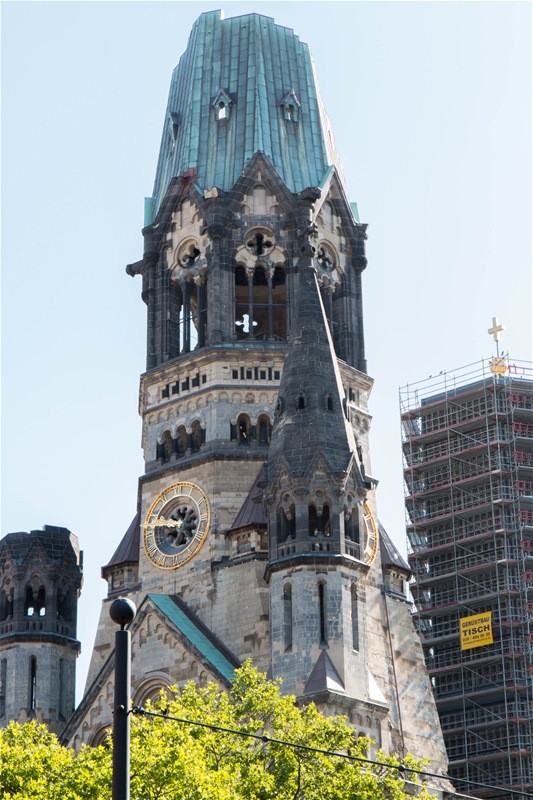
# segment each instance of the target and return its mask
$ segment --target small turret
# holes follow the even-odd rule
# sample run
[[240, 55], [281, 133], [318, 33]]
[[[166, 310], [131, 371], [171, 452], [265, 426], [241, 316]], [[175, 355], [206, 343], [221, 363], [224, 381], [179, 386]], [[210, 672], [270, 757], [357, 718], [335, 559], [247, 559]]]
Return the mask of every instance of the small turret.
[[[312, 259], [301, 257], [299, 265], [298, 306], [292, 326], [280, 389], [267, 464], [267, 501], [269, 505], [270, 562], [296, 554], [341, 553], [344, 549], [346, 503], [351, 515], [357, 501], [365, 496], [364, 480], [359, 467], [354, 433], [346, 415], [347, 407], [339, 369]], [[307, 244], [311, 254], [314, 248]]]
[[34, 719], [47, 725], [52, 732], [59, 733], [72, 713], [75, 699], [75, 662], [80, 650], [80, 643], [76, 640], [77, 620], [77, 604], [82, 582], [82, 554], [79, 549], [77, 537], [65, 528], [45, 525], [43, 530], [7, 534], [0, 542], [0, 726], [5, 727], [10, 720], [26, 721]]

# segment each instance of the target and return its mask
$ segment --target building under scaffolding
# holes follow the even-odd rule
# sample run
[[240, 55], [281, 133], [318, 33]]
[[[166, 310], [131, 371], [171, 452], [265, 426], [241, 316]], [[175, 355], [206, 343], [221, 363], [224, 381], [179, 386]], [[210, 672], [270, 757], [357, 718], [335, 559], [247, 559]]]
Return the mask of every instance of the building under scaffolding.
[[[512, 791], [533, 792], [533, 399], [532, 364], [500, 358], [482, 362], [405, 387], [400, 391], [405, 469], [407, 524], [416, 623], [421, 636], [449, 758], [449, 773], [459, 790], [484, 797], [514, 798]], [[507, 787], [507, 792], [473, 788], [468, 781]]]

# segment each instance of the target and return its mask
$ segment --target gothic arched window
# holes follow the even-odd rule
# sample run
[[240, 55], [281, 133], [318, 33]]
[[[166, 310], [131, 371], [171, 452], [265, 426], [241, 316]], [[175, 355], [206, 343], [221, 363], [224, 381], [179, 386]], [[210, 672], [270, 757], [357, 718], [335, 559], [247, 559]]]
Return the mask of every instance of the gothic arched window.
[[272, 427], [269, 417], [266, 415], [261, 415], [258, 420], [258, 440], [260, 445], [267, 445], [270, 443]]
[[318, 513], [315, 504], [310, 504], [308, 508], [308, 528], [310, 536], [317, 536], [319, 532], [319, 524]]
[[[237, 255], [237, 266], [235, 272], [235, 332], [238, 339], [252, 338], [259, 339], [285, 339], [287, 334], [286, 327], [286, 305], [285, 270], [279, 263], [275, 266], [274, 259], [282, 263], [283, 259], [280, 249], [276, 247], [274, 233], [266, 227], [254, 226], [245, 233], [244, 242]], [[256, 187], [255, 191], [266, 191], [263, 187]]]
[[163, 435], [163, 443], [162, 441], [163, 449], [163, 461], [169, 461], [173, 453], [173, 439], [170, 431], [165, 431]]
[[311, 503], [308, 508], [308, 530], [310, 536], [317, 536], [321, 534], [325, 536], [330, 536], [330, 505], [325, 502], [320, 513], [315, 504]]
[[191, 448], [193, 453], [199, 451], [201, 446], [205, 440], [205, 430], [201, 428], [201, 424], [199, 421], [195, 421], [192, 425], [191, 440]]
[[[186, 353], [198, 347], [204, 347], [207, 329], [207, 286], [204, 278], [198, 284], [193, 280], [183, 280], [180, 285], [181, 289], [181, 300], [179, 310], [179, 318], [177, 338], [178, 342], [177, 348], [179, 352]], [[190, 258], [194, 258], [194, 254], [190, 253]]]
[[245, 414], [240, 414], [237, 420], [237, 440], [240, 445], [249, 445], [251, 436], [251, 431], [250, 418]]
[[185, 455], [187, 448], [187, 438], [188, 440], [186, 429], [184, 425], [180, 425], [178, 428], [177, 435], [175, 441], [175, 450], [178, 457], [182, 457]]
[[291, 506], [290, 510], [285, 510], [284, 508], [280, 508], [277, 513], [278, 533], [278, 541], [282, 543], [286, 541], [290, 541], [294, 539], [296, 534], [296, 523], [294, 510], [294, 506]]
[[45, 586], [41, 585], [38, 590], [37, 597], [37, 606], [36, 610], [38, 611], [39, 616], [44, 616], [46, 613], [46, 591]]
[[26, 585], [25, 595], [24, 612], [25, 616], [33, 616], [35, 612], [35, 606], [34, 593], [33, 589], [31, 585]]

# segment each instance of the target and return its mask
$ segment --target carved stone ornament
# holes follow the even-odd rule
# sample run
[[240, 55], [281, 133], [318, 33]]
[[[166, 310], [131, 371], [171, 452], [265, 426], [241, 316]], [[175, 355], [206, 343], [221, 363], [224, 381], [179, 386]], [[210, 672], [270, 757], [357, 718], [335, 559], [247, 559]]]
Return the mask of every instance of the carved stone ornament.
[[172, 281], [181, 283], [185, 281], [193, 280], [196, 284], [201, 284], [205, 282], [205, 276], [207, 269], [207, 261], [202, 255], [199, 245], [196, 239], [189, 237], [179, 244], [175, 250], [173, 260], [170, 265]]
[[318, 227], [314, 222], [310, 222], [304, 226], [299, 227], [297, 231], [297, 237], [301, 240], [307, 238], [315, 239], [318, 238]]

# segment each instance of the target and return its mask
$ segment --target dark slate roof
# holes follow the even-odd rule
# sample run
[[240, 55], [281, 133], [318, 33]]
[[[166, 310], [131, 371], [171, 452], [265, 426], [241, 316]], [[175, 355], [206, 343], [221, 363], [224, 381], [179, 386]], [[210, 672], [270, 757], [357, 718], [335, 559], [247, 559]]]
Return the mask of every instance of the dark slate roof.
[[124, 563], [137, 563], [139, 559], [140, 531], [140, 513], [138, 512], [134, 517], [132, 521], [115, 552], [108, 563], [103, 569], [104, 569]]
[[342, 680], [333, 663], [325, 650], [322, 650], [316, 663], [306, 683], [304, 693], [314, 693], [329, 690], [331, 691], [344, 692], [345, 688]]
[[[173, 177], [189, 174], [202, 189], [216, 187], [229, 192], [253, 155], [259, 151], [267, 156], [292, 193], [320, 185], [329, 165], [335, 165], [341, 174], [341, 167], [332, 142], [329, 124], [319, 94], [309, 48], [288, 28], [276, 25], [273, 19], [254, 13], [223, 20], [221, 11], [211, 11], [201, 15], [193, 27], [186, 50], [173, 72], [153, 193], [151, 216], [155, 218]], [[297, 98], [298, 122], [285, 121], [280, 105], [292, 90]], [[220, 124], [216, 119], [213, 104], [221, 92], [231, 100], [229, 119]]]
[[403, 558], [385, 530], [381, 523], [379, 523], [380, 553], [382, 565], [383, 567], [393, 566], [405, 571], [411, 573], [410, 567]]
[[[268, 479], [272, 480], [274, 467], [280, 460], [284, 460], [293, 475], [305, 475], [320, 454], [334, 475], [340, 476], [348, 471], [355, 451], [354, 433], [343, 411], [344, 391], [314, 268], [302, 265], [299, 269], [298, 306], [289, 336], [287, 352], [279, 390], [279, 398], [282, 408], [274, 423], [267, 465]], [[298, 409], [299, 397], [304, 397], [305, 408]], [[327, 406], [328, 395], [333, 403], [330, 411]]]
[[252, 527], [256, 528], [261, 527], [266, 527], [267, 523], [264, 508], [262, 501], [262, 489], [260, 488], [261, 482], [265, 480], [265, 469], [263, 464], [259, 473], [254, 481], [246, 498], [233, 523], [229, 531], [234, 530], [239, 528]]
[[195, 650], [207, 661], [211, 668], [230, 684], [234, 679], [235, 669], [240, 666], [240, 662], [234, 655], [207, 627], [180, 597], [160, 594], [148, 594], [147, 596], [154, 604], [180, 632]]
[[8, 552], [11, 559], [15, 564], [22, 565], [27, 561], [34, 547], [39, 546], [45, 554], [50, 564], [61, 564], [66, 556], [73, 553], [77, 562], [79, 562], [80, 553], [77, 537], [66, 528], [57, 526], [45, 525], [43, 530], [36, 530], [29, 532], [16, 532], [7, 534], [0, 542], [0, 547], [5, 548]]

